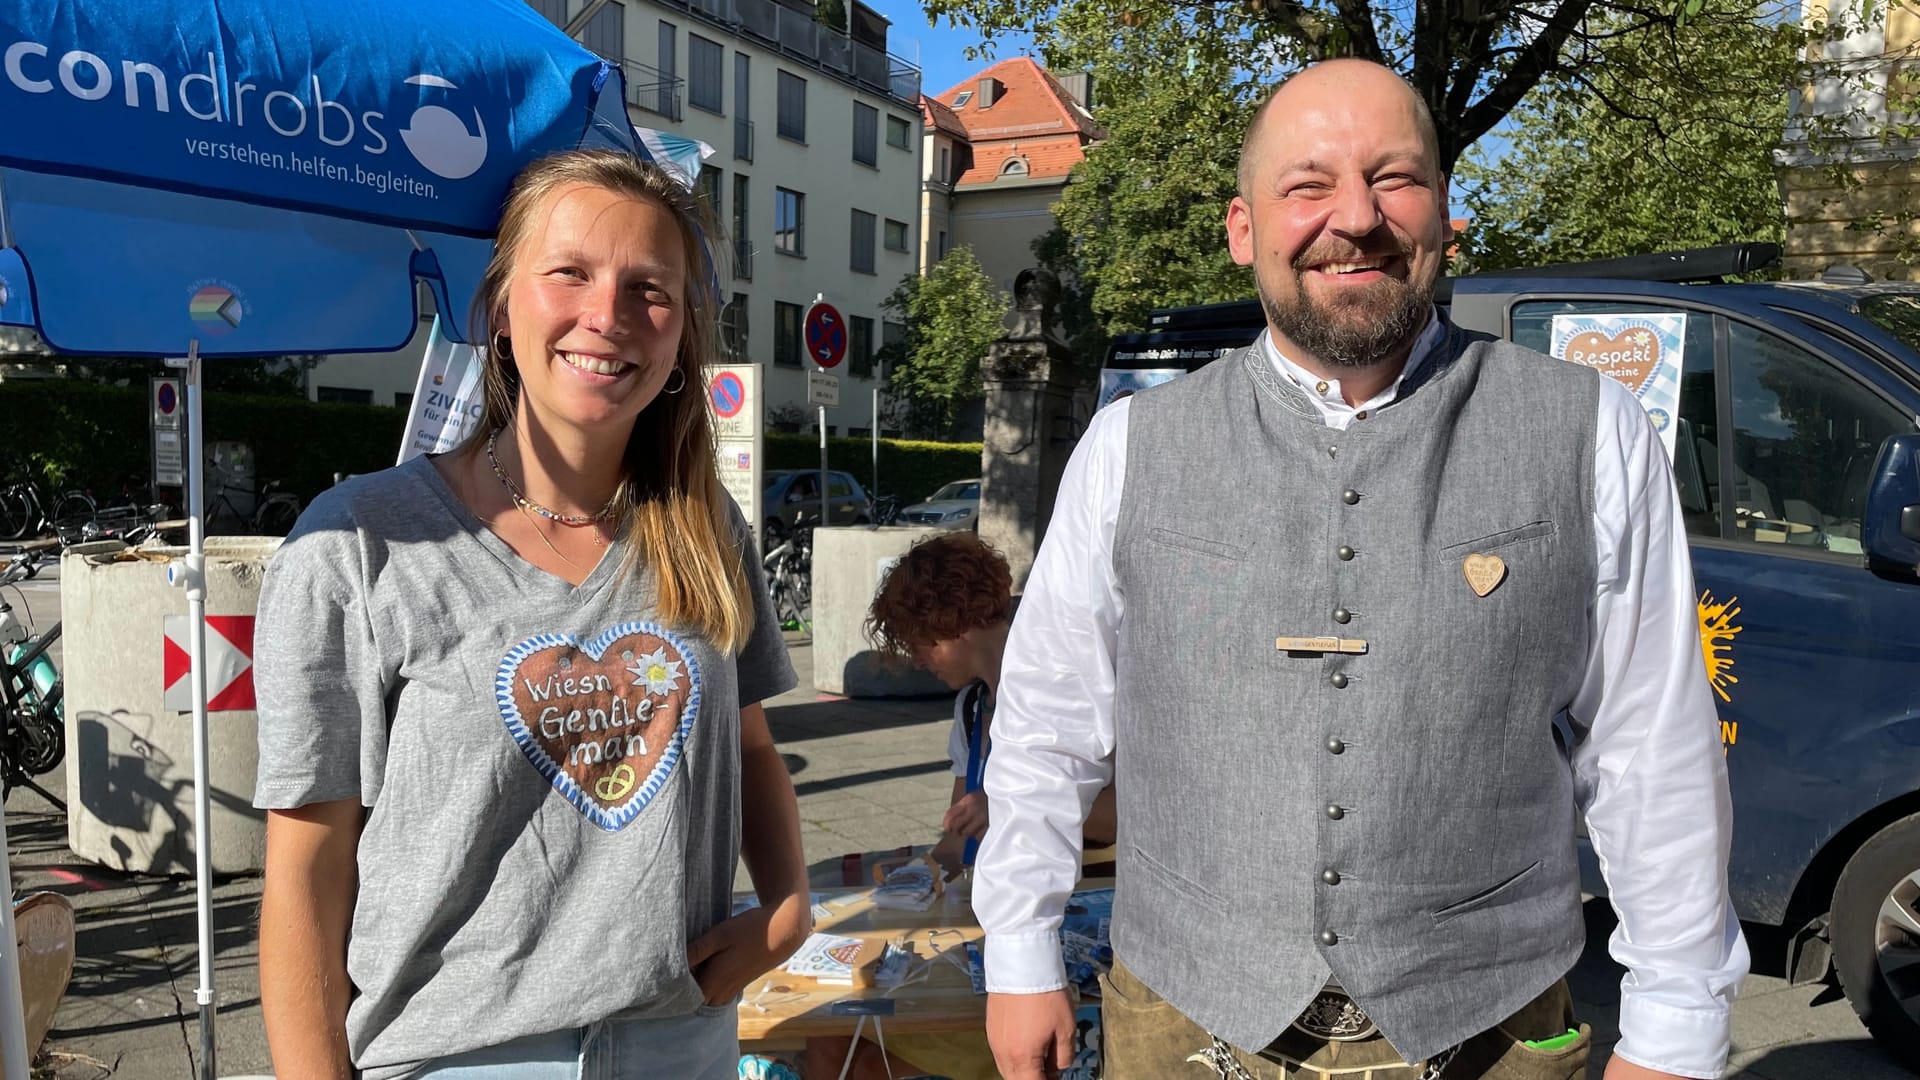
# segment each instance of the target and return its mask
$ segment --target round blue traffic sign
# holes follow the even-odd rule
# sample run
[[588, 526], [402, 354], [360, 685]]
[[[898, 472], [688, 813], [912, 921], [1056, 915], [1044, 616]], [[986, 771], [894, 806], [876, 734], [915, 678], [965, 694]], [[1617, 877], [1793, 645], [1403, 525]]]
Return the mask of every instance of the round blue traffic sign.
[[710, 385], [710, 396], [715, 413], [723, 419], [732, 418], [740, 412], [745, 402], [745, 390], [742, 380], [734, 372], [722, 372], [713, 379]]
[[809, 357], [825, 370], [838, 365], [845, 356], [847, 345], [846, 327], [841, 314], [830, 304], [820, 301], [809, 308], [804, 319], [804, 335]]
[[177, 392], [172, 382], [162, 382], [157, 389], [156, 402], [161, 415], [171, 415], [176, 409], [178, 402]]

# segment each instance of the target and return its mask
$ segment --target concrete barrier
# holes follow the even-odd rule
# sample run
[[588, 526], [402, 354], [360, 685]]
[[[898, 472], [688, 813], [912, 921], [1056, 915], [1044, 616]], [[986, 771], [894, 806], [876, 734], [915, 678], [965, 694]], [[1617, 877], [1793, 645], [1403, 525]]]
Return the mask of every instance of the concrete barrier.
[[[190, 712], [168, 707], [165, 698], [168, 647], [164, 635], [165, 615], [187, 616], [185, 591], [168, 584], [165, 561], [115, 561], [125, 544], [109, 541], [70, 548], [61, 565], [61, 610], [67, 746], [68, 843], [75, 855], [130, 873], [193, 874], [193, 749]], [[264, 858], [264, 815], [251, 807], [257, 766], [255, 713], [246, 707], [209, 712], [210, 859], [216, 874], [260, 871]], [[206, 541], [207, 613], [245, 618], [228, 629], [243, 640], [231, 646], [251, 653], [251, 627], [263, 574], [279, 538], [211, 537]], [[229, 650], [224, 637], [208, 628], [209, 655]], [[182, 547], [161, 551], [181, 557]], [[210, 683], [210, 697], [223, 688]]]
[[863, 627], [869, 606], [884, 571], [918, 539], [942, 531], [923, 527], [849, 528], [821, 528], [815, 530], [812, 572], [813, 657], [813, 686], [820, 691], [851, 697], [918, 697], [953, 693], [942, 682], [907, 664], [891, 664], [868, 643]]

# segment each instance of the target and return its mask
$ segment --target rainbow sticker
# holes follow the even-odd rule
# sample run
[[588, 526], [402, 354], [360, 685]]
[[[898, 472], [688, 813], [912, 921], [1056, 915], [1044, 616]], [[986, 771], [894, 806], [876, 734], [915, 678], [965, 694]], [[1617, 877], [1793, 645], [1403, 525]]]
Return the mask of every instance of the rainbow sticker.
[[226, 334], [238, 326], [244, 315], [244, 308], [240, 299], [230, 289], [217, 285], [208, 285], [195, 292], [190, 300], [189, 313], [194, 323], [211, 335], [217, 336]]

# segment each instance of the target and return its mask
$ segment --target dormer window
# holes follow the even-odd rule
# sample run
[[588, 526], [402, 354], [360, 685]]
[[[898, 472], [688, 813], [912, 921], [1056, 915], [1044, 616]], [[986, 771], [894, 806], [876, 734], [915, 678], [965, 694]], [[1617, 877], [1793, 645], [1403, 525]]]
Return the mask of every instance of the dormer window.
[[958, 109], [965, 106], [973, 98], [974, 91], [968, 90], [960, 93], [956, 98], [952, 107]]
[[1020, 157], [1014, 157], [1008, 159], [1001, 167], [1001, 176], [1027, 176], [1029, 171], [1026, 160]]

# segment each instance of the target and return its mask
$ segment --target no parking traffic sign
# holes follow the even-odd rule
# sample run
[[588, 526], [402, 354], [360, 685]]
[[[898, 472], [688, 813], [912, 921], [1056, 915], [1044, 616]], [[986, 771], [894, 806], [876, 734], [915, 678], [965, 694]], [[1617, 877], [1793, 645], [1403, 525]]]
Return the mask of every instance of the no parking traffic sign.
[[824, 369], [830, 369], [838, 365], [845, 356], [848, 340], [845, 322], [838, 310], [830, 304], [823, 301], [814, 303], [807, 311], [804, 322], [804, 337], [809, 357]]
[[714, 377], [710, 384], [710, 398], [716, 414], [723, 419], [730, 419], [738, 415], [744, 406], [746, 399], [746, 390], [739, 376], [733, 372], [723, 371]]

